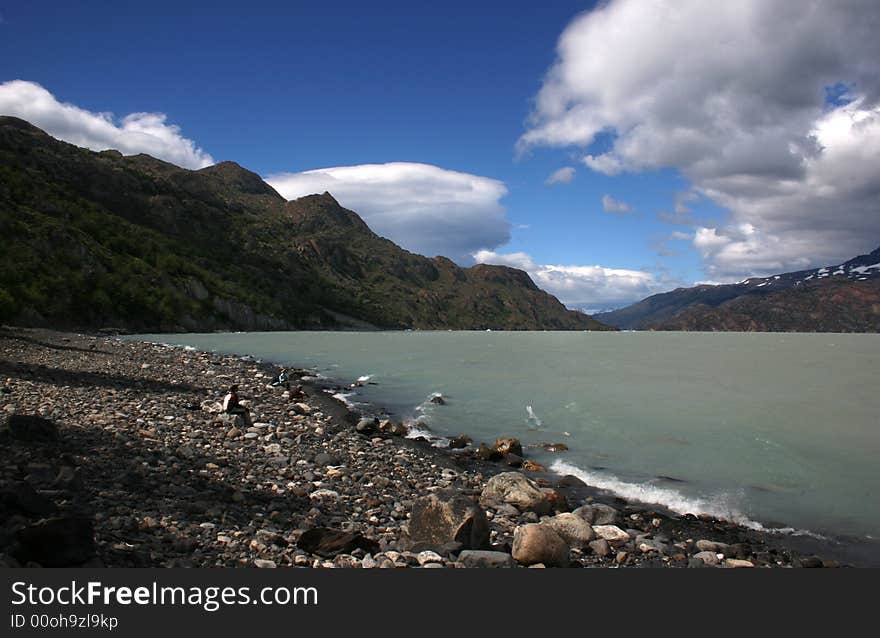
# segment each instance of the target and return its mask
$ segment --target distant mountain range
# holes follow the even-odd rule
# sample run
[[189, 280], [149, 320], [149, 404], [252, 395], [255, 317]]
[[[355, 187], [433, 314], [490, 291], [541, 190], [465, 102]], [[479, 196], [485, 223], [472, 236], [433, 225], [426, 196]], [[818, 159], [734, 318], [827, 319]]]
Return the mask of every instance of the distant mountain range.
[[92, 152], [57, 140], [21, 119], [0, 116], [0, 280], [0, 323], [82, 329], [110, 327], [138, 331], [276, 330], [297, 328], [502, 329], [602, 330], [610, 328], [581, 313], [566, 309], [557, 299], [536, 287], [525, 271], [483, 264], [464, 269], [442, 256], [431, 259], [410, 253], [373, 233], [356, 213], [342, 207], [328, 192], [287, 202], [257, 175], [229, 161], [193, 172], [145, 155], [124, 157], [117, 151]]
[[759, 278], [751, 278], [735, 284], [723, 285], [700, 285], [651, 296], [637, 303], [621, 309], [593, 315], [598, 320], [623, 329], [721, 331], [870, 332], [880, 332], [880, 247], [869, 254], [859, 256], [841, 264]]

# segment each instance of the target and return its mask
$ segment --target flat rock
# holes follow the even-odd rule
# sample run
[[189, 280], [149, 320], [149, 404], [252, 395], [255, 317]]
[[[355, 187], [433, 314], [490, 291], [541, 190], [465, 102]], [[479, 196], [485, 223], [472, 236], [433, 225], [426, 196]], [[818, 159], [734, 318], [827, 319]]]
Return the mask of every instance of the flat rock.
[[481, 550], [464, 550], [459, 554], [457, 562], [460, 566], [470, 568], [511, 568], [515, 566], [515, 562], [513, 558], [510, 554], [504, 552]]
[[724, 561], [724, 567], [735, 568], [752, 568], [755, 566], [751, 561], [739, 559], [731, 559], [729, 558]]
[[433, 551], [423, 551], [418, 553], [416, 558], [418, 563], [423, 566], [429, 563], [443, 563], [443, 557]]
[[580, 506], [572, 512], [579, 516], [592, 525], [616, 525], [622, 522], [623, 519], [619, 511], [608, 505], [596, 503]]
[[626, 532], [615, 525], [595, 525], [591, 528], [598, 536], [612, 544], [624, 543], [630, 540], [630, 535]]

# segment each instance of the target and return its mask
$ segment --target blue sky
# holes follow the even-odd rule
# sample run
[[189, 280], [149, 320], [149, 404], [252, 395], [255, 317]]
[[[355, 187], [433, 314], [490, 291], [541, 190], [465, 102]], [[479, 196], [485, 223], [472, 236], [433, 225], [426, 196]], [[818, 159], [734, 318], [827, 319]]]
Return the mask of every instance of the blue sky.
[[[0, 111], [27, 118], [57, 137], [92, 148], [114, 145], [125, 152], [148, 152], [191, 168], [229, 158], [260, 174], [288, 197], [327, 187], [345, 205], [360, 212], [374, 229], [413, 251], [443, 252], [466, 264], [477, 260], [521, 266], [564, 302], [593, 310], [623, 305], [651, 293], [699, 281], [725, 281], [845, 259], [880, 245], [877, 199], [879, 150], [877, 48], [872, 35], [879, 13], [872, 3], [820, 3], [808, 12], [798, 0], [746, 1], [722, 11], [691, 0], [663, 5], [635, 0], [602, 3], [551, 0], [542, 2], [347, 3], [196, 3], [54, 2], [0, 3]], [[567, 179], [548, 184], [548, 177], [567, 166]], [[303, 172], [337, 167], [360, 167], [349, 171]], [[787, 24], [785, 39], [773, 30]], [[163, 114], [160, 119], [126, 115]]]

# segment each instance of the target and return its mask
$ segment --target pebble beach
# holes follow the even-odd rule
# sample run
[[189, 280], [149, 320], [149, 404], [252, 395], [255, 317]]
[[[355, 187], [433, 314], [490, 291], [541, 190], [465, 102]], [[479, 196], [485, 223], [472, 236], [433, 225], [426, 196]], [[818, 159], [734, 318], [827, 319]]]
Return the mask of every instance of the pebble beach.
[[[848, 563], [816, 554], [793, 539], [703, 516], [680, 514], [616, 498], [568, 476], [557, 476], [531, 464], [516, 440], [470, 441], [463, 436], [455, 449], [439, 449], [407, 435], [403, 425], [364, 419], [306, 380], [308, 370], [291, 370], [291, 389], [268, 385], [279, 368], [268, 362], [96, 335], [4, 328], [0, 339], [0, 567], [209, 567], [302, 568], [631, 567], [707, 568], [838, 567]], [[251, 423], [223, 413], [219, 402], [233, 383], [250, 409]]]

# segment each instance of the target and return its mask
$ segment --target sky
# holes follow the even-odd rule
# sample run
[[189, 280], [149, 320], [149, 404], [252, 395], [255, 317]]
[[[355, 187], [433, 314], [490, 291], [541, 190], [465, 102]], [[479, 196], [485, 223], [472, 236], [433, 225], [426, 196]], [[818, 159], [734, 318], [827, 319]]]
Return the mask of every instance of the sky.
[[873, 0], [748, 0], [724, 3], [689, 0], [530, 1], [417, 3], [392, 1], [317, 3], [295, 2], [8, 2], [0, 0], [0, 114], [21, 116], [62, 140], [97, 150], [115, 147], [127, 155], [144, 152], [193, 170], [228, 159], [256, 172], [288, 199], [326, 190], [361, 215], [374, 231], [417, 253], [448, 256], [464, 266], [479, 262], [517, 266], [566, 304], [592, 312], [626, 305], [652, 294], [699, 282], [718, 283], [836, 263], [880, 246], [880, 4]]

